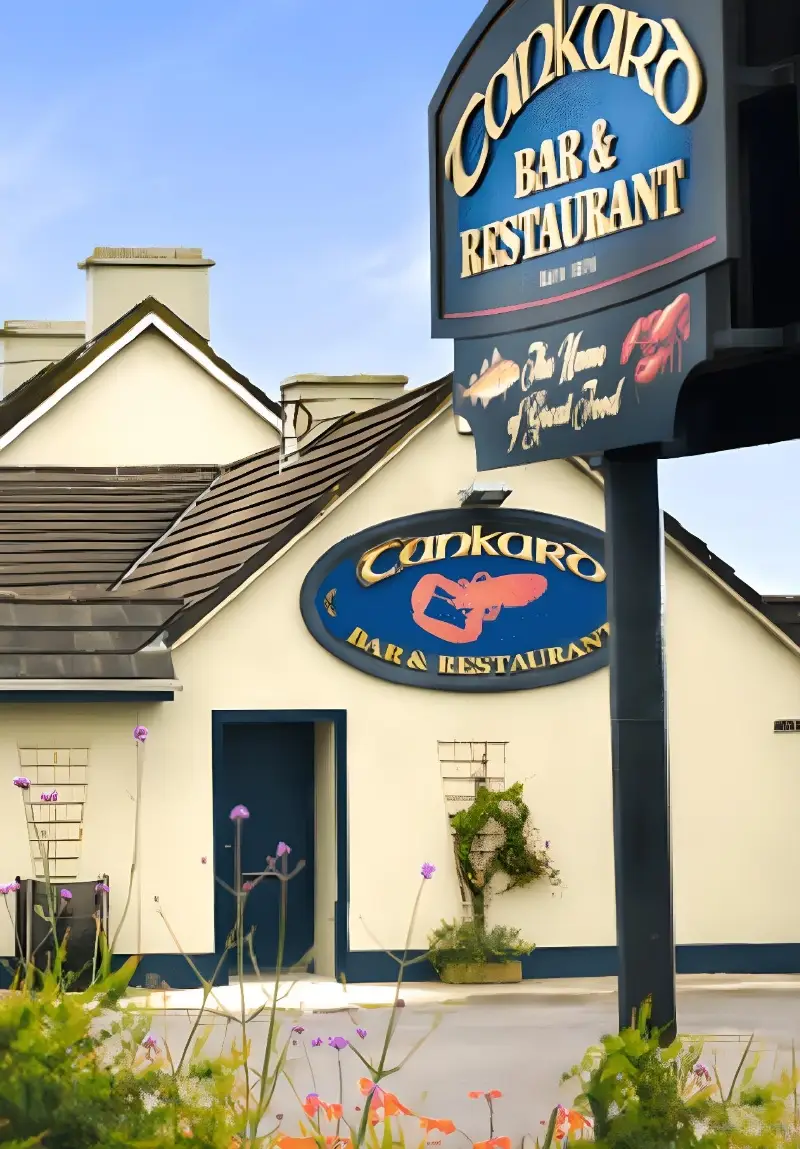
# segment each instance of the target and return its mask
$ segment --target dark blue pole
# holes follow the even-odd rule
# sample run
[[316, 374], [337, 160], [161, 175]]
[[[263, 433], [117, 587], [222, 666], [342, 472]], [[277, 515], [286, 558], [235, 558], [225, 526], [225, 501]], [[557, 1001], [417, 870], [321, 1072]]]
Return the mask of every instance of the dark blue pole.
[[654, 453], [628, 451], [609, 453], [604, 462], [610, 651], [612, 760], [620, 1028], [625, 1028], [647, 998], [652, 1000], [652, 1026], [666, 1029], [665, 1040], [671, 1040], [676, 1030], [675, 962], [672, 897], [669, 771], [662, 599], [663, 521], [659, 503], [657, 459]]

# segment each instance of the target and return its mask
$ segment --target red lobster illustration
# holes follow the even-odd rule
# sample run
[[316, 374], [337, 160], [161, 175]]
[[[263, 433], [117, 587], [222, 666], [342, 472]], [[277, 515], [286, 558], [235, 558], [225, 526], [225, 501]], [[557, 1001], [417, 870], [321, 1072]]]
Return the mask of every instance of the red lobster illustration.
[[[540, 575], [503, 575], [496, 577], [481, 571], [472, 580], [462, 579], [457, 582], [436, 574], [428, 574], [419, 579], [411, 595], [412, 617], [420, 628], [445, 641], [461, 644], [473, 642], [481, 635], [484, 623], [496, 620], [502, 608], [525, 607], [540, 598], [548, 588], [547, 579]], [[427, 616], [426, 610], [434, 598], [443, 599], [464, 614], [464, 627]]]
[[639, 319], [629, 333], [623, 344], [621, 359], [621, 365], [627, 364], [635, 348], [640, 347], [641, 359], [635, 370], [635, 383], [649, 384], [666, 371], [668, 363], [670, 372], [675, 371], [675, 353], [677, 348], [678, 370], [682, 368], [682, 345], [689, 339], [691, 330], [691, 297], [687, 294], [681, 294], [666, 308]]

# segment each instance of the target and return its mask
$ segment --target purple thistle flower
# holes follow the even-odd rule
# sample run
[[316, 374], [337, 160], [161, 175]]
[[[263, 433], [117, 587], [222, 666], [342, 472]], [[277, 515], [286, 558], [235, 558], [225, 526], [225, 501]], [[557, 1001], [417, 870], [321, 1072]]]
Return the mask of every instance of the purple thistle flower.
[[60, 892], [60, 896], [63, 900], [68, 901], [72, 900], [72, 893], [67, 889], [62, 889]]
[[318, 1047], [323, 1044], [323, 1040], [321, 1037], [313, 1038], [311, 1043], [312, 1047]]
[[367, 1037], [367, 1031], [361, 1028], [357, 1028], [356, 1031], [357, 1035], [363, 1040]]
[[291, 848], [283, 841], [279, 842], [277, 847], [276, 854], [278, 858], [287, 855], [291, 853]]
[[295, 1026], [291, 1029], [293, 1033], [301, 1034], [305, 1031], [303, 1026]]
[[100, 892], [109, 893], [110, 891], [109, 885], [103, 882], [98, 882], [95, 887], [95, 892]]
[[20, 882], [16, 881], [16, 880], [9, 884], [9, 892], [18, 892], [21, 888]]
[[711, 1075], [707, 1067], [699, 1061], [694, 1067], [693, 1071], [694, 1075], [701, 1079], [705, 1079], [707, 1081], [711, 1081]]
[[249, 819], [250, 815], [249, 811], [245, 806], [240, 804], [233, 808], [230, 813], [230, 819], [233, 821], [239, 821]]
[[29, 778], [22, 776], [15, 776], [12, 781], [14, 786], [27, 791], [31, 785], [31, 781]]
[[144, 744], [148, 736], [149, 732], [147, 727], [138, 724], [133, 731], [133, 736], [136, 741], [142, 744]]
[[157, 1039], [154, 1034], [148, 1033], [146, 1037], [143, 1040], [141, 1045], [145, 1048], [157, 1048]]
[[421, 874], [423, 878], [427, 880], [431, 879], [437, 868], [431, 863], [427, 862], [421, 866]]
[[329, 1037], [328, 1042], [329, 1046], [337, 1050], [337, 1052], [347, 1048], [348, 1044], [347, 1040], [339, 1035], [335, 1037]]
[[0, 896], [4, 896], [11, 892], [11, 884], [6, 885], [0, 885]]
[[243, 884], [242, 888], [244, 892], [248, 893], [252, 891], [254, 887], [254, 883], [251, 881], [247, 881]]

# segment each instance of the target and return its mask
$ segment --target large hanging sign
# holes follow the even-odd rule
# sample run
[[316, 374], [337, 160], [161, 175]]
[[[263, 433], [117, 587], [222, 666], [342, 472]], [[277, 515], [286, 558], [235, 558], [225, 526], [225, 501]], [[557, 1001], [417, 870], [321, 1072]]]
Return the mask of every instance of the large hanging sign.
[[475, 433], [481, 470], [673, 438], [677, 396], [688, 373], [708, 356], [706, 273], [735, 255], [729, 236], [728, 108], [722, 0], [644, 0], [633, 10], [619, 4], [550, 0], [491, 0], [455, 56], [430, 107], [434, 336], [456, 339], [455, 405]]
[[301, 609], [306, 625], [318, 642], [334, 655], [364, 672], [400, 684], [449, 691], [508, 691], [555, 685], [593, 672], [609, 664], [603, 533], [584, 524], [526, 511], [465, 509], [429, 513], [385, 523], [344, 540], [322, 557], [307, 575], [301, 593]]

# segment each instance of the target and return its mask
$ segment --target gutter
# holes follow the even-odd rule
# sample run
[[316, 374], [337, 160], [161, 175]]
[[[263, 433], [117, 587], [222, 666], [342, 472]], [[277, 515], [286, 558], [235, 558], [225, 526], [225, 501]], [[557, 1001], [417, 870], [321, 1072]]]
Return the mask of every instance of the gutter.
[[94, 679], [0, 679], [0, 694], [11, 693], [45, 692], [57, 694], [66, 692], [140, 694], [161, 693], [182, 691], [182, 685], [178, 680]]

